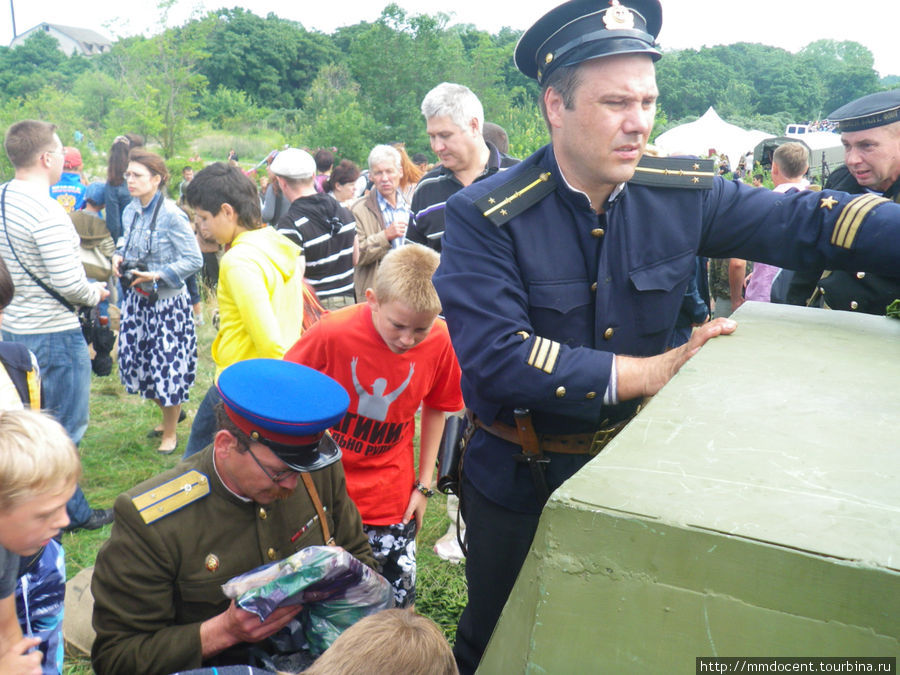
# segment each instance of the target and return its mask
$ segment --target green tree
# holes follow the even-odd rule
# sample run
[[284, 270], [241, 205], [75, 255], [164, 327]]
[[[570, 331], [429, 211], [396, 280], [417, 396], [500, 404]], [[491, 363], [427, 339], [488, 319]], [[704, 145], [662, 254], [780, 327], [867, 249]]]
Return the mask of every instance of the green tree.
[[454, 81], [466, 84], [463, 76], [467, 67], [462, 42], [458, 34], [445, 30], [447, 15], [409, 15], [396, 5], [387, 5], [376, 22], [362, 25], [349, 31], [338, 30], [336, 40], [337, 45], [346, 44], [348, 56], [347, 61], [353, 79], [359, 83], [363, 105], [382, 126], [380, 141], [404, 141], [410, 152], [428, 148], [420, 107], [422, 99], [431, 88], [444, 81]]
[[[125, 130], [137, 131], [158, 140], [165, 158], [169, 158], [185, 144], [188, 122], [197, 113], [200, 92], [205, 89], [207, 80], [199, 71], [199, 65], [207, 55], [203, 50], [208, 23], [200, 21], [190, 21], [182, 27], [167, 29], [150, 38], [137, 37], [121, 40], [113, 46], [110, 62], [114, 76], [122, 85], [122, 93], [116, 100], [110, 120]], [[160, 3], [161, 15], [160, 24], [165, 25], [166, 15], [174, 0], [164, 0]]]
[[544, 145], [549, 142], [549, 134], [539, 108], [534, 104], [528, 105], [512, 105], [498, 117], [492, 120], [506, 130], [510, 141], [509, 155], [518, 158], [523, 159]]
[[52, 85], [63, 91], [70, 91], [75, 77], [91, 68], [89, 60], [80, 55], [68, 56], [60, 50], [58, 40], [46, 33], [38, 31], [29, 36], [22, 45], [12, 48], [0, 48], [0, 98], [26, 97], [30, 94], [40, 91], [45, 85]]
[[819, 118], [824, 117], [837, 108], [861, 96], [877, 91], [881, 88], [874, 67], [874, 58], [868, 48], [856, 42], [850, 41], [819, 40], [809, 44], [800, 52], [799, 57], [808, 69], [821, 84], [821, 95], [818, 102], [818, 112], [811, 117]]
[[237, 128], [258, 121], [264, 117], [265, 111], [254, 104], [250, 98], [244, 91], [230, 89], [220, 84], [215, 91], [206, 90], [201, 92], [199, 114], [202, 118], [217, 127], [228, 128]]
[[304, 100], [302, 121], [298, 126], [298, 131], [290, 136], [295, 145], [313, 148], [335, 146], [338, 150], [338, 157], [351, 159], [361, 166], [365, 163], [369, 151], [378, 141], [380, 127], [362, 106], [359, 99], [359, 85], [353, 81], [346, 65], [332, 65], [323, 66], [313, 82]]
[[[501, 123], [497, 120], [508, 120], [509, 125], [520, 126], [518, 120], [524, 121], [522, 114], [537, 116], [536, 123], [528, 122], [522, 129], [528, 136], [521, 139], [524, 147], [531, 147], [534, 140], [541, 137], [542, 120], [537, 106], [540, 92], [536, 82], [522, 74], [514, 65], [513, 55], [520, 33], [504, 28], [497, 36], [468, 27], [454, 27], [458, 32], [465, 51], [466, 68], [460, 82], [471, 88], [482, 102], [486, 120]], [[537, 135], [531, 132], [536, 129]]]
[[689, 116], [700, 116], [711, 106], [717, 105], [719, 97], [735, 79], [734, 69], [721, 62], [709, 48], [698, 50], [684, 50], [667, 54], [657, 63], [657, 77], [660, 94], [659, 103], [668, 113], [672, 119], [680, 119]]
[[757, 68], [752, 84], [757, 93], [759, 101], [755, 111], [761, 114], [775, 114], [779, 112], [787, 112], [793, 115], [796, 120], [806, 120], [816, 117], [821, 91], [814, 73], [809, 70], [794, 55], [782, 50], [772, 52], [771, 58]]
[[72, 95], [74, 99], [78, 101], [81, 116], [89, 127], [97, 131], [103, 130], [114, 111], [121, 91], [121, 86], [114, 78], [105, 72], [92, 70], [81, 74], [74, 83]]
[[672, 119], [680, 120], [690, 115], [699, 116], [710, 106], [714, 106], [723, 114], [744, 116], [788, 114], [795, 120], [814, 119], [823, 116], [822, 109], [829, 109], [829, 101], [837, 97], [849, 100], [853, 91], [860, 95], [875, 82], [871, 56], [866, 49], [855, 43], [836, 43], [822, 40], [823, 44], [814, 43], [798, 56], [778, 48], [757, 44], [745, 43], [694, 50], [667, 52], [657, 66], [660, 102]]
[[32, 93], [27, 97], [19, 97], [7, 100], [0, 113], [0, 119], [5, 123], [4, 128], [18, 120], [27, 119], [35, 119], [44, 120], [57, 125], [59, 136], [65, 145], [73, 145], [73, 132], [85, 128], [85, 121], [81, 115], [79, 102], [60, 89], [50, 84], [46, 84], [39, 90]]
[[221, 86], [236, 91], [244, 91], [257, 106], [269, 108], [297, 108], [301, 106], [305, 92], [322, 66], [335, 60], [338, 54], [330, 37], [318, 32], [307, 31], [300, 24], [280, 18], [271, 13], [264, 19], [244, 9], [236, 8], [209, 13], [207, 19], [212, 24], [205, 40], [205, 50], [208, 56], [200, 68], [214, 90]]

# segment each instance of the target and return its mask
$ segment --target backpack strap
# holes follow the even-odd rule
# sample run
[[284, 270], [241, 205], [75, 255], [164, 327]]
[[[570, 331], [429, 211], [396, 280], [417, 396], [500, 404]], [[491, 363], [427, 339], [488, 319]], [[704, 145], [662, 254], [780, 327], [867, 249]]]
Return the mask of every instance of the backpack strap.
[[36, 410], [40, 410], [42, 406], [41, 383], [39, 372], [32, 360], [32, 354], [24, 344], [11, 342], [0, 342], [0, 359], [24, 406]]

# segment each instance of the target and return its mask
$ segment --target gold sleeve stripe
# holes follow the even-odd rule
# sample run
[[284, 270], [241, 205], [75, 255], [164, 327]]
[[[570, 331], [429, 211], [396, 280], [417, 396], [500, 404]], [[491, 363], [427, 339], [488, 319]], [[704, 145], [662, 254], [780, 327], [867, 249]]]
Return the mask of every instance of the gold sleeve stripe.
[[543, 371], [549, 374], [553, 372], [559, 355], [560, 343], [538, 336], [536, 336], [530, 353], [527, 362], [528, 365]]
[[542, 338], [541, 339], [541, 345], [534, 363], [532, 365], [537, 368], [543, 370], [550, 347], [552, 341]]
[[832, 245], [848, 249], [852, 247], [859, 228], [866, 217], [874, 207], [889, 200], [872, 194], [866, 194], [853, 199], [844, 206], [835, 224], [831, 239]]
[[552, 374], [559, 356], [560, 343], [551, 340], [551, 347], [546, 360], [543, 365], [543, 369], [547, 374]]
[[543, 341], [543, 338], [536, 336], [533, 342], [531, 351], [527, 360], [527, 365], [534, 366], [536, 358], [540, 349], [541, 345]]

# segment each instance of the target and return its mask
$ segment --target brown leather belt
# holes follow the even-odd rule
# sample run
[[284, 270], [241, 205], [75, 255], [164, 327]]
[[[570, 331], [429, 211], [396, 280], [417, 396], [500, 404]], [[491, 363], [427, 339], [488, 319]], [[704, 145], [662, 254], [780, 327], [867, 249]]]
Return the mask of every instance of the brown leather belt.
[[[623, 429], [633, 416], [614, 425], [602, 428], [596, 431], [576, 434], [536, 434], [539, 445], [541, 451], [565, 454], [585, 454], [596, 455], [606, 446], [611, 439]], [[486, 425], [474, 415], [473, 418], [476, 426], [497, 437], [521, 447], [520, 435], [516, 427], [497, 421], [490, 425]]]

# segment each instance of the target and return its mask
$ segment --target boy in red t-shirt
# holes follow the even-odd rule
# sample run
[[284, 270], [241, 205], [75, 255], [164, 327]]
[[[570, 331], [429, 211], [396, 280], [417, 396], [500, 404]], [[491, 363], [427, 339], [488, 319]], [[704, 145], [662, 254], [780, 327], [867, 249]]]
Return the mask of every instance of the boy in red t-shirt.
[[[444, 413], [461, 410], [460, 371], [444, 320], [437, 318], [441, 306], [431, 280], [440, 256], [426, 247], [410, 244], [387, 253], [377, 273], [373, 288], [366, 289], [366, 302], [325, 314], [283, 357], [319, 370], [340, 382], [351, 397], [349, 412], [330, 432], [342, 449], [348, 492], [360, 511], [380, 572], [393, 584], [397, 606], [406, 607], [415, 601], [416, 550], [415, 537], [425, 512], [444, 423]], [[414, 455], [415, 413], [422, 405], [418, 477], [415, 473]]]

